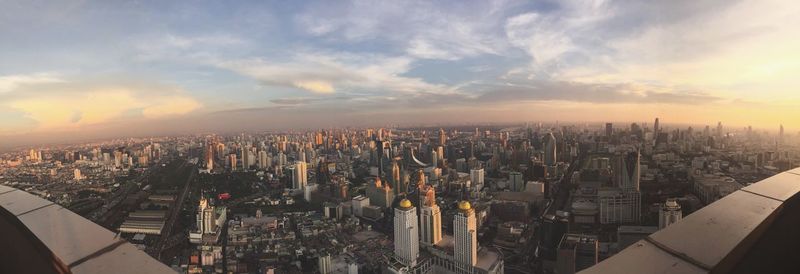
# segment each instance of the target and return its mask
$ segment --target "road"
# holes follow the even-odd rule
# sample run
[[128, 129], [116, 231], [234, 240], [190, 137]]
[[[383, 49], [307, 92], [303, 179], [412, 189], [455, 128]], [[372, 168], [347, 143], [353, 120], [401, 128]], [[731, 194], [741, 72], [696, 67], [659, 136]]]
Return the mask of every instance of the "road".
[[[176, 220], [180, 218], [180, 214], [186, 197], [192, 182], [195, 178], [197, 171], [196, 166], [191, 166], [191, 170], [183, 189], [179, 195], [175, 204], [171, 208], [166, 222], [161, 234], [161, 237], [156, 245], [154, 246], [154, 250], [157, 254], [156, 258], [161, 261], [162, 253], [170, 240]], [[178, 170], [185, 168], [189, 162], [183, 162]]]

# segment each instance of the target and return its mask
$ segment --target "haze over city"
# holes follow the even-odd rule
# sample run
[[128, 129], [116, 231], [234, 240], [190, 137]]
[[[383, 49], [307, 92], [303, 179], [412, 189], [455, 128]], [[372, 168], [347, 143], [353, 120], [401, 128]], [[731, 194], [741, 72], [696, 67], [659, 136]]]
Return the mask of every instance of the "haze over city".
[[226, 131], [407, 124], [503, 123], [531, 121], [614, 122], [642, 122], [658, 116], [668, 123], [714, 125], [718, 120], [730, 126], [776, 130], [781, 123], [792, 133], [800, 127], [799, 59], [800, 37], [800, 5], [791, 1], [684, 1], [646, 4], [633, 1], [484, 1], [457, 2], [397, 1], [309, 2], [296, 3], [245, 1], [226, 3], [210, 1], [193, 2], [3, 1], [0, 16], [0, 130], [3, 146], [109, 137]]

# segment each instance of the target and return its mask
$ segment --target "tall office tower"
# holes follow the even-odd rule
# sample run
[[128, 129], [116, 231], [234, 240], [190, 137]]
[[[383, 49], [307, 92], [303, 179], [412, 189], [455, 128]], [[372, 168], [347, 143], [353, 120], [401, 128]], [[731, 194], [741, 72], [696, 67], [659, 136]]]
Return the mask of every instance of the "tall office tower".
[[232, 171], [235, 170], [237, 170], [237, 157], [235, 153], [231, 153], [229, 156], [229, 163]]
[[267, 152], [263, 150], [260, 150], [258, 154], [258, 163], [259, 169], [263, 169], [261, 170], [268, 168], [267, 161], [268, 163], [268, 159]]
[[781, 123], [779, 130], [779, 143], [782, 143], [784, 138], [784, 128], [782, 124]]
[[423, 170], [422, 169], [418, 169], [415, 177], [416, 187], [417, 188], [421, 190], [426, 184], [427, 180]]
[[428, 206], [437, 204], [436, 203], [435, 192], [435, 188], [429, 185], [425, 185], [420, 187], [419, 192], [419, 196], [420, 204], [424, 206]]
[[551, 131], [544, 138], [544, 162], [546, 166], [555, 166], [557, 160], [556, 149], [557, 151], [556, 144], [556, 140]]
[[392, 187], [395, 188], [396, 195], [398, 193], [402, 193], [406, 192], [406, 188], [405, 190], [401, 185], [402, 185], [401, 180], [401, 173], [399, 165], [397, 161], [392, 161], [391, 174], [391, 178], [390, 183], [391, 181]]
[[300, 161], [296, 161], [294, 165], [292, 180], [294, 189], [304, 189], [307, 184], [307, 166], [306, 162]]
[[434, 203], [429, 204], [427, 203], [423, 203], [421, 214], [421, 235], [422, 233], [421, 241], [426, 244], [433, 245], [438, 244], [442, 237], [442, 233], [441, 212], [439, 207]]
[[439, 133], [439, 144], [440, 146], [444, 146], [446, 145], [446, 141], [447, 137], [444, 130], [440, 128]]
[[434, 150], [432, 150], [431, 153], [431, 166], [433, 167], [437, 167], [438, 165], [438, 155], [436, 151]]
[[482, 188], [484, 184], [484, 176], [485, 174], [484, 169], [480, 168], [481, 169], [471, 169], [470, 171], [470, 175], [471, 185], [478, 189]]
[[682, 216], [681, 206], [677, 203], [676, 199], [667, 199], [665, 203], [661, 205], [659, 213], [659, 229], [662, 229], [681, 220]]
[[556, 273], [563, 274], [573, 274], [590, 267], [598, 263], [599, 244], [596, 236], [592, 236], [575, 234], [565, 234], [562, 238], [558, 247], [556, 267]]
[[468, 201], [462, 201], [458, 203], [459, 212], [455, 214], [453, 222], [454, 238], [454, 257], [457, 263], [474, 267], [477, 262], [477, 250], [478, 246], [477, 239], [477, 228], [475, 212]]
[[509, 173], [509, 188], [511, 191], [515, 191], [519, 192], [524, 190], [524, 184], [523, 175], [521, 172], [513, 171]]
[[721, 123], [721, 122], [722, 121], [718, 122], [716, 135], [717, 135], [718, 138], [722, 138], [723, 136], [723, 127]]
[[408, 266], [414, 266], [419, 252], [419, 241], [418, 220], [415, 207], [412, 204], [408, 199], [403, 199], [395, 209], [394, 212], [394, 249], [395, 255], [400, 262]]
[[613, 130], [613, 124], [611, 123], [606, 123], [605, 126], [605, 133], [606, 137], [610, 138], [612, 136]]
[[654, 135], [656, 135], [657, 136], [660, 129], [659, 124], [659, 118], [655, 118], [654, 129]]
[[211, 170], [213, 169], [214, 163], [214, 145], [212, 144], [207, 144], [205, 151], [205, 155], [206, 169]]
[[394, 200], [394, 194], [391, 187], [387, 184], [383, 184], [380, 177], [375, 177], [375, 181], [372, 183], [368, 183], [365, 190], [366, 194], [369, 199], [371, 204], [384, 208], [390, 206]]
[[208, 200], [205, 198], [201, 198], [198, 208], [197, 219], [197, 226], [199, 234], [211, 234], [215, 232], [216, 228], [216, 213], [213, 206], [208, 204]]
[[640, 187], [640, 155], [638, 151], [633, 151], [616, 157], [615, 169], [614, 170], [618, 186], [624, 190], [632, 190], [639, 191]]

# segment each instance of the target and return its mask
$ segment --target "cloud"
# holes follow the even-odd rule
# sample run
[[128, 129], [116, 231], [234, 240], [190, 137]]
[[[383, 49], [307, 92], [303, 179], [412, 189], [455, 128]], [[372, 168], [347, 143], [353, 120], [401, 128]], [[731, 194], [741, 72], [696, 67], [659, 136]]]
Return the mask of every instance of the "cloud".
[[33, 74], [27, 74], [5, 75], [0, 76], [0, 93], [10, 92], [24, 85], [32, 85], [46, 83], [57, 83], [65, 81], [56, 75], [51, 73], [35, 73]]
[[178, 35], [170, 33], [159, 33], [157, 34], [144, 35], [134, 44], [133, 49], [135, 60], [141, 61], [189, 60], [195, 62], [213, 55], [222, 54], [233, 49], [243, 49], [250, 45], [250, 42], [235, 35], [219, 33], [196, 35]]
[[305, 81], [304, 80], [293, 82], [293, 86], [310, 91], [315, 93], [319, 93], [326, 94], [335, 92], [332, 84], [328, 82], [324, 81], [315, 80]]
[[343, 5], [330, 5], [330, 1], [310, 5], [296, 16], [296, 21], [306, 33], [314, 36], [354, 43], [375, 40], [388, 41], [391, 48], [396, 48], [414, 58], [427, 59], [454, 60], [486, 54], [498, 54], [508, 47], [508, 43], [496, 30], [502, 23], [503, 17], [522, 1], [463, 2], [460, 8], [455, 8], [451, 5], [425, 1], [351, 1]]
[[700, 91], [674, 91], [674, 88], [631, 84], [592, 84], [573, 82], [540, 80], [517, 83], [508, 83], [504, 85], [490, 84], [475, 84], [464, 87], [465, 90], [473, 90], [468, 92], [446, 94], [436, 93], [421, 93], [414, 96], [402, 98], [408, 107], [419, 107], [423, 108], [437, 106], [473, 106], [480, 107], [488, 105], [497, 105], [527, 102], [576, 102], [600, 105], [629, 104], [694, 105], [714, 104], [722, 102], [723, 98]]
[[141, 113], [141, 117], [125, 117], [129, 119], [153, 119], [176, 115], [185, 114], [198, 109], [201, 105], [198, 101], [186, 95], [184, 91], [173, 87], [157, 85], [128, 82], [109, 83], [88, 81], [84, 82], [69, 81], [54, 83], [44, 83], [27, 85], [13, 90], [13, 96], [7, 96], [0, 100], [0, 106], [14, 111], [34, 122], [36, 128], [28, 128], [35, 131], [50, 130], [75, 129], [85, 126], [114, 121], [122, 118], [132, 111], [137, 111]]
[[268, 61], [260, 58], [220, 61], [216, 65], [223, 68], [251, 77], [266, 85], [298, 88], [316, 94], [330, 94], [340, 90], [351, 92], [379, 93], [392, 92], [411, 93], [426, 90], [441, 90], [442, 86], [428, 83], [418, 78], [400, 76], [409, 70], [412, 59], [405, 57], [394, 57], [372, 54], [327, 53], [321, 52], [316, 53], [298, 52], [289, 61], [281, 62]]

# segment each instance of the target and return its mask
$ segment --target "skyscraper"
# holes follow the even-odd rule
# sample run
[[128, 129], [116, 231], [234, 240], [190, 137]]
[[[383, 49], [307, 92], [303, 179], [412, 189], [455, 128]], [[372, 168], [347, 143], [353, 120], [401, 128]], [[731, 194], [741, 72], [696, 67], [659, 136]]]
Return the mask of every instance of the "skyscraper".
[[390, 181], [396, 193], [395, 194], [403, 193], [407, 190], [403, 188], [401, 181], [401, 174], [399, 165], [397, 161], [392, 161], [391, 172], [391, 176]]
[[205, 151], [205, 155], [206, 169], [211, 170], [213, 169], [214, 163], [214, 145], [209, 143], [206, 147]]
[[557, 259], [557, 273], [562, 274], [570, 274], [575, 273], [590, 267], [598, 263], [599, 244], [596, 236], [573, 234], [565, 234], [559, 243]]
[[659, 123], [659, 118], [655, 118], [654, 127], [654, 135], [657, 136], [660, 130]]
[[543, 141], [544, 145], [544, 162], [546, 166], [554, 166], [557, 160], [556, 149], [557, 151], [556, 144], [556, 140], [551, 131], [545, 136]]
[[380, 177], [375, 177], [374, 182], [368, 183], [365, 190], [366, 194], [369, 199], [371, 204], [381, 207], [385, 208], [390, 206], [394, 200], [394, 194], [391, 187], [387, 184], [383, 184]]
[[615, 169], [614, 171], [618, 186], [625, 190], [632, 190], [639, 191], [640, 183], [640, 155], [638, 151], [633, 151], [616, 157]]
[[246, 146], [242, 146], [240, 155], [241, 153], [242, 168], [243, 170], [247, 170], [250, 168], [251, 164], [249, 161], [250, 159], [249, 150]]
[[412, 204], [408, 199], [403, 199], [395, 209], [394, 214], [394, 251], [395, 255], [400, 262], [408, 266], [412, 266], [416, 264], [416, 260], [419, 253], [419, 243], [418, 220], [415, 207]]
[[441, 212], [439, 207], [434, 203], [429, 204], [424, 202], [422, 206], [421, 215], [421, 232], [422, 236], [421, 241], [424, 243], [432, 245], [438, 244], [442, 237], [441, 231], [442, 227], [441, 218]]
[[318, 269], [320, 274], [327, 274], [331, 273], [332, 269], [331, 261], [331, 257], [329, 254], [325, 254], [318, 257]]
[[605, 134], [607, 138], [610, 138], [612, 136], [613, 130], [613, 124], [611, 123], [606, 123], [605, 126]]
[[207, 198], [202, 198], [199, 202], [198, 208], [197, 219], [197, 226], [199, 234], [210, 234], [215, 233], [216, 227], [216, 213], [213, 206], [209, 204]]
[[659, 212], [659, 229], [662, 229], [682, 219], [682, 213], [680, 205], [677, 203], [676, 199], [667, 199], [665, 203], [661, 205]]
[[235, 153], [231, 153], [229, 156], [229, 163], [232, 171], [235, 170], [237, 170], [237, 157]]
[[269, 163], [267, 151], [261, 150], [260, 152], [259, 150], [258, 163], [259, 169], [261, 169], [263, 170], [269, 167]]
[[454, 257], [457, 262], [464, 265], [473, 266], [477, 263], [477, 249], [478, 245], [477, 240], [477, 226], [475, 212], [468, 201], [462, 201], [457, 204], [459, 209], [454, 218], [453, 224], [454, 238]]
[[446, 143], [446, 139], [447, 137], [444, 130], [442, 129], [440, 129], [439, 132], [439, 145], [443, 147]]
[[472, 186], [473, 186], [478, 189], [482, 188], [484, 184], [484, 176], [485, 174], [484, 169], [480, 168], [481, 169], [471, 169], [470, 172], [470, 178]]
[[509, 172], [509, 189], [512, 191], [522, 191], [524, 187], [523, 175], [521, 172], [511, 171], [513, 172]]
[[294, 167], [292, 177], [293, 189], [301, 189], [305, 188], [306, 184], [308, 183], [307, 178], [307, 163], [300, 161], [296, 161]]

